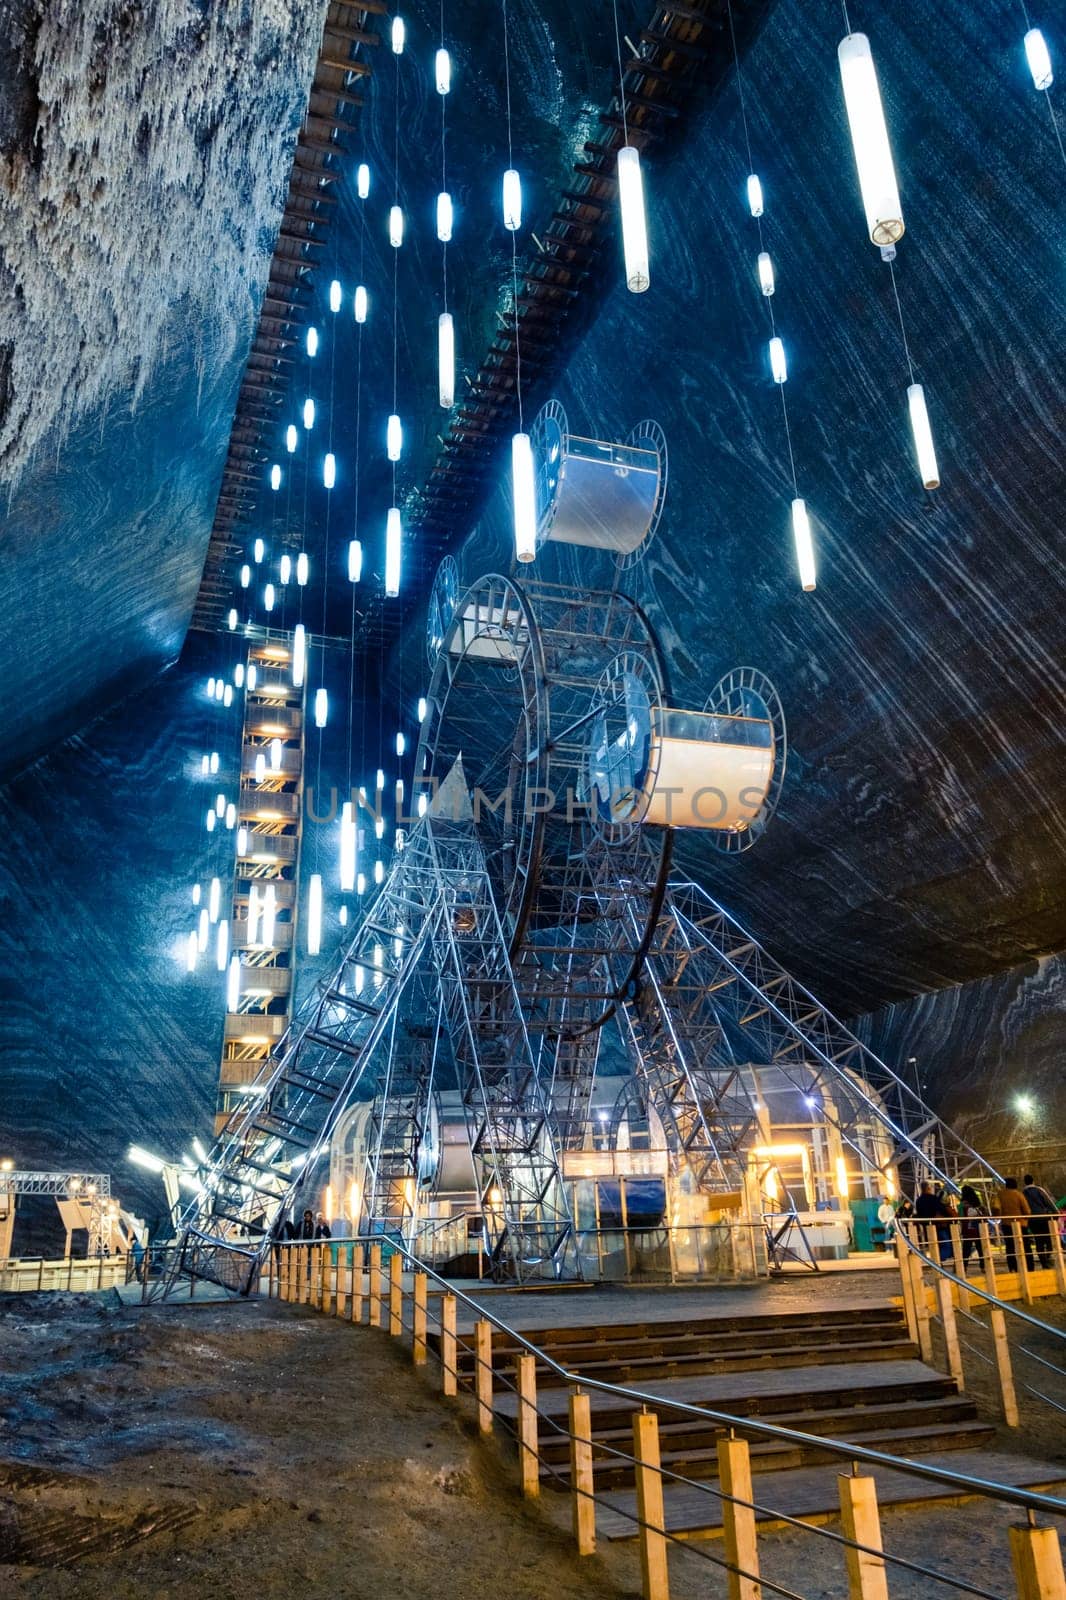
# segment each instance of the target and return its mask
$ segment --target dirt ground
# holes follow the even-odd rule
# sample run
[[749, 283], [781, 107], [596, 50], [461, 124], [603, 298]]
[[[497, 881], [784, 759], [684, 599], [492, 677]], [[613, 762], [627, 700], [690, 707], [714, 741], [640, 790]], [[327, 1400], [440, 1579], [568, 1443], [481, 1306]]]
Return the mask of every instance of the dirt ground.
[[[571, 1552], [566, 1498], [548, 1493], [532, 1508], [519, 1498], [511, 1446], [478, 1441], [468, 1401], [444, 1402], [432, 1385], [385, 1335], [274, 1302], [122, 1309], [102, 1296], [0, 1296], [0, 1595], [48, 1600], [192, 1600], [294, 1600], [397, 1596], [401, 1600], [561, 1600], [640, 1593], [636, 1547], [615, 1545], [583, 1563]], [[963, 1593], [1013, 1597], [1007, 1527], [1019, 1514], [974, 1503], [884, 1515], [886, 1548], [953, 1573], [973, 1586], [952, 1591], [919, 1574], [891, 1573], [892, 1600]], [[821, 1536], [796, 1529], [759, 1538], [766, 1592], [829, 1600], [848, 1594], [842, 1550]], [[670, 1551], [673, 1600], [726, 1596], [720, 1541]]]

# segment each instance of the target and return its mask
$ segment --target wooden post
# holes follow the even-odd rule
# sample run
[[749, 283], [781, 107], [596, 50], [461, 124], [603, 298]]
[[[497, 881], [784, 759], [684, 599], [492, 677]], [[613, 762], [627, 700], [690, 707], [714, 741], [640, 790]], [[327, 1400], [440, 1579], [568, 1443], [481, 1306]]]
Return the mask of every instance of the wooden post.
[[280, 1254], [280, 1271], [279, 1298], [283, 1301], [289, 1301], [289, 1274], [290, 1252], [287, 1247], [282, 1247]]
[[572, 1388], [569, 1398], [570, 1469], [573, 1529], [579, 1555], [584, 1556], [594, 1553], [596, 1544], [594, 1490], [592, 1459], [590, 1402], [588, 1395]]
[[351, 1273], [351, 1295], [349, 1307], [349, 1316], [351, 1323], [362, 1324], [363, 1296], [364, 1251], [363, 1245], [355, 1245], [352, 1250]]
[[323, 1244], [321, 1248], [320, 1309], [324, 1314], [329, 1314], [332, 1307], [332, 1277], [334, 1264], [332, 1247], [328, 1244]]
[[1028, 1260], [1025, 1250], [1028, 1235], [1019, 1219], [1012, 1219], [1010, 1224], [1014, 1240], [1017, 1257], [1017, 1271], [1022, 1297], [1026, 1304], [1032, 1304], [1033, 1298], [1030, 1281]]
[[321, 1296], [322, 1258], [323, 1253], [321, 1244], [315, 1243], [310, 1246], [310, 1271], [308, 1289], [308, 1302], [315, 1310], [320, 1309]]
[[758, 1578], [759, 1572], [755, 1513], [750, 1504], [740, 1504], [736, 1502], [753, 1500], [749, 1445], [746, 1440], [730, 1437], [718, 1441], [717, 1453], [725, 1547], [728, 1560], [738, 1570], [727, 1573], [728, 1594], [731, 1600], [759, 1600], [762, 1592]]
[[909, 1265], [910, 1252], [904, 1238], [897, 1232], [895, 1248], [900, 1275], [901, 1293], [910, 1342], [917, 1346], [918, 1340], [918, 1330], [914, 1307], [913, 1287]]
[[936, 1284], [949, 1373], [955, 1381], [960, 1392], [965, 1389], [965, 1383], [952, 1289], [952, 1285], [948, 1279], [938, 1276]]
[[346, 1274], [347, 1268], [350, 1263], [351, 1251], [351, 1246], [338, 1246], [335, 1270], [335, 1295], [334, 1312], [337, 1318], [343, 1318], [346, 1307]]
[[479, 1432], [483, 1434], [491, 1433], [493, 1426], [493, 1411], [492, 1404], [493, 1386], [492, 1341], [493, 1330], [491, 1322], [486, 1319], [479, 1319], [475, 1325], [475, 1390], [477, 1405], [477, 1419]]
[[442, 1391], [445, 1396], [455, 1396], [457, 1392], [457, 1340], [456, 1333], [457, 1311], [457, 1300], [453, 1294], [444, 1294], [441, 1304], [441, 1330], [440, 1349], [442, 1369]]
[[[875, 1481], [871, 1476], [842, 1476], [838, 1478], [843, 1531], [847, 1539], [880, 1552], [882, 1545]], [[846, 1553], [849, 1600], [889, 1600], [884, 1558], [847, 1546]]]
[[1051, 1225], [1052, 1261], [1056, 1279], [1057, 1291], [1060, 1296], [1066, 1297], [1066, 1264], [1060, 1232], [1058, 1218], [1052, 1216]]
[[979, 1224], [979, 1233], [984, 1270], [984, 1285], [989, 1294], [998, 1295], [996, 1269], [993, 1261], [990, 1228], [987, 1221], [983, 1220]]
[[368, 1285], [369, 1319], [370, 1326], [380, 1328], [382, 1324], [382, 1273], [381, 1262], [382, 1252], [380, 1244], [375, 1244], [370, 1247], [369, 1260], [369, 1281]]
[[1066, 1580], [1057, 1530], [1052, 1527], [1039, 1527], [1034, 1524], [1010, 1525], [1009, 1534], [1011, 1553], [1017, 1587], [1018, 1600], [1061, 1600], [1066, 1594]]
[[921, 1258], [913, 1253], [910, 1257], [911, 1276], [918, 1336], [919, 1349], [922, 1360], [931, 1364], [933, 1359], [932, 1343], [930, 1330], [928, 1305]]
[[641, 1563], [643, 1600], [669, 1600], [668, 1553], [666, 1536], [658, 1420], [655, 1414], [646, 1411], [633, 1415], [633, 1451], [636, 1463], [636, 1492]]
[[425, 1272], [416, 1272], [414, 1276], [413, 1289], [413, 1310], [412, 1359], [415, 1366], [425, 1365], [427, 1358], [427, 1304], [428, 1280]]
[[310, 1296], [310, 1286], [312, 1267], [312, 1248], [309, 1244], [300, 1247], [299, 1280], [299, 1304], [306, 1304]]
[[517, 1357], [518, 1431], [522, 1494], [526, 1499], [539, 1496], [539, 1442], [535, 1356], [524, 1352]]
[[403, 1331], [403, 1290], [402, 1277], [404, 1264], [402, 1255], [397, 1250], [390, 1259], [389, 1272], [389, 1332], [392, 1337], [400, 1337]]
[[1020, 1423], [1012, 1372], [1011, 1360], [1005, 1325], [1005, 1314], [1000, 1306], [989, 1306], [989, 1316], [994, 1348], [994, 1357], [1000, 1388], [1003, 1418], [1006, 1426], [1015, 1427]]
[[960, 1218], [953, 1218], [949, 1223], [953, 1263], [953, 1271], [958, 1278], [965, 1280], [966, 1276], [962, 1245], [962, 1232], [963, 1224]]

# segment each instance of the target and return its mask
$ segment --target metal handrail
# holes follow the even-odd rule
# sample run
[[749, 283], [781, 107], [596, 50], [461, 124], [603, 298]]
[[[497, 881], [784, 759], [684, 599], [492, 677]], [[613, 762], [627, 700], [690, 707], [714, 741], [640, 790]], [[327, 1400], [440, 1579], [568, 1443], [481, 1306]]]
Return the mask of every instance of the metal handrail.
[[[718, 1423], [723, 1426], [826, 1451], [851, 1463], [858, 1462], [897, 1471], [1030, 1510], [1055, 1515], [1066, 1515], [1066, 1499], [1002, 1484], [901, 1458], [854, 1443], [838, 1443], [831, 1439], [744, 1416], [739, 1416], [587, 1377], [566, 1368], [492, 1312], [413, 1256], [404, 1246], [394, 1245], [392, 1249], [410, 1263], [413, 1271], [422, 1271], [439, 1285], [444, 1293], [453, 1295], [549, 1368], [567, 1384], [634, 1402], [642, 1408], [666, 1408], [693, 1417]], [[381, 1236], [357, 1235], [322, 1242], [328, 1245], [382, 1245]]]
[[[958, 1287], [994, 1306], [1028, 1323], [1040, 1331], [1066, 1342], [1066, 1330], [1060, 1329], [1033, 1316], [1013, 1303], [1005, 1301], [989, 1291], [974, 1284], [951, 1271], [941, 1262], [926, 1254], [909, 1235], [908, 1228], [911, 1218], [903, 1223], [897, 1221], [896, 1230], [908, 1249], [922, 1261]], [[947, 1218], [915, 1219], [915, 1226], [941, 1226], [963, 1220]]]

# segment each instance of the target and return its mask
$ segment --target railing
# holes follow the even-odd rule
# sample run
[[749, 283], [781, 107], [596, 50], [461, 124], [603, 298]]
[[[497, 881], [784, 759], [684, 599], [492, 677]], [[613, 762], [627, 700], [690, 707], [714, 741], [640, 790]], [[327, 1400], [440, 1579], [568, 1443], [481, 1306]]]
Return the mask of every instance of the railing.
[[[897, 1223], [897, 1250], [905, 1311], [911, 1336], [927, 1363], [937, 1360], [930, 1326], [940, 1329], [943, 1363], [961, 1391], [977, 1363], [992, 1375], [1004, 1425], [1017, 1428], [1021, 1421], [1017, 1392], [1019, 1385], [1031, 1399], [1066, 1415], [1066, 1365], [1060, 1365], [1031, 1347], [1033, 1329], [1066, 1359], [1066, 1330], [1059, 1329], [1001, 1297], [986, 1284], [999, 1282], [989, 1222], [983, 1219], [976, 1225], [964, 1218]], [[1034, 1241], [1026, 1241], [1021, 1226], [1015, 1220], [1003, 1248], [1011, 1250], [1019, 1290], [1030, 1304], [1038, 1297], [1032, 1280], [1039, 1271], [1052, 1280], [1052, 1287], [1038, 1286], [1045, 1293], [1066, 1292], [1061, 1241], [1054, 1229], [1046, 1250], [1051, 1266], [1026, 1267], [1027, 1242], [1039, 1264], [1041, 1256]], [[965, 1275], [975, 1240], [982, 1282]], [[1014, 1361], [1021, 1362], [1027, 1376], [1017, 1377]], [[974, 1315], [974, 1306], [987, 1312], [987, 1322]], [[927, 1270], [933, 1274], [933, 1290], [924, 1281]], [[977, 1228], [976, 1234], [963, 1232], [968, 1226]]]
[[[398, 1246], [385, 1252], [379, 1239], [363, 1237], [320, 1244], [278, 1246], [264, 1291], [361, 1325], [365, 1321], [398, 1340], [409, 1336], [413, 1364], [421, 1369], [435, 1356], [445, 1397], [459, 1394], [461, 1351], [470, 1357], [477, 1427], [487, 1437], [503, 1421], [517, 1443], [522, 1493], [531, 1499], [539, 1494], [542, 1472], [567, 1482], [578, 1554], [595, 1551], [597, 1506], [603, 1503], [595, 1485], [594, 1461], [612, 1459], [632, 1470], [636, 1488], [636, 1511], [610, 1508], [630, 1520], [639, 1543], [643, 1600], [669, 1600], [669, 1550], [681, 1544], [689, 1555], [728, 1572], [730, 1596], [755, 1600], [763, 1593], [803, 1600], [794, 1591], [759, 1574], [758, 1521], [789, 1525], [842, 1551], [851, 1600], [885, 1600], [887, 1569], [898, 1569], [981, 1600], [1006, 1600], [968, 1579], [909, 1560], [883, 1548], [875, 1478], [858, 1470], [860, 1463], [936, 1484], [950, 1496], [980, 1497], [1025, 1511], [1028, 1524], [1010, 1527], [1008, 1540], [1019, 1600], [1063, 1600], [1063, 1573], [1058, 1531], [1035, 1523], [1038, 1514], [1066, 1515], [1066, 1500], [849, 1443], [587, 1377], [567, 1369], [476, 1300], [456, 1288]], [[748, 1435], [841, 1458], [849, 1470], [837, 1478], [843, 1532], [795, 1517], [754, 1497]], [[659, 1415], [703, 1421], [717, 1434], [717, 1483], [694, 1480], [661, 1464]], [[682, 1537], [668, 1528], [663, 1490], [670, 1483], [698, 1490], [718, 1505], [724, 1539], [724, 1555]], [[632, 1450], [621, 1449], [592, 1438], [591, 1393], [609, 1396], [631, 1408]], [[566, 1425], [538, 1402], [537, 1368], [549, 1370], [569, 1391]], [[541, 1454], [541, 1429], [567, 1443], [570, 1471], [564, 1475]], [[514, 1378], [493, 1365], [493, 1332], [501, 1333], [515, 1349]], [[516, 1395], [514, 1422], [505, 1422], [493, 1403], [500, 1388]], [[457, 1332], [459, 1302], [475, 1317], [472, 1334]], [[437, 1350], [430, 1349], [430, 1324], [436, 1329]]]
[[89, 1292], [118, 1285], [126, 1281], [127, 1265], [125, 1256], [94, 1257], [41, 1258], [25, 1257], [0, 1259], [0, 1292], [27, 1292], [56, 1291]]

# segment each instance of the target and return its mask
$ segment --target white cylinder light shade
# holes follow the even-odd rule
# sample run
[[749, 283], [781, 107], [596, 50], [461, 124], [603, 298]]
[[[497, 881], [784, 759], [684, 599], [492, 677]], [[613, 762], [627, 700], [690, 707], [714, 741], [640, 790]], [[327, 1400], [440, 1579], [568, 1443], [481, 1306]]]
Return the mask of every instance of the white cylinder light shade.
[[361, 540], [354, 539], [349, 542], [348, 555], [348, 575], [349, 581], [355, 583], [360, 581], [362, 568], [362, 551]]
[[207, 777], [209, 774], [210, 769], [209, 764], [209, 757], [206, 753], [201, 756], [201, 776]]
[[296, 576], [297, 584], [302, 587], [307, 584], [309, 572], [309, 560], [306, 552], [301, 552], [297, 555], [296, 566]]
[[389, 243], [395, 248], [402, 246], [404, 233], [404, 219], [402, 209], [397, 203], [390, 208], [389, 217]]
[[211, 774], [216, 774], [219, 769], [220, 760], [218, 752], [212, 752], [210, 757], [209, 768]]
[[520, 174], [514, 169], [509, 169], [504, 173], [502, 191], [502, 204], [504, 225], [510, 231], [518, 231], [522, 224], [522, 192]]
[[398, 730], [395, 740], [395, 746], [397, 757], [403, 757], [406, 747], [406, 741], [404, 733]]
[[247, 687], [249, 691], [254, 690], [257, 682], [257, 668], [255, 663], [250, 663], [247, 669], [246, 678]]
[[254, 766], [254, 773], [255, 781], [260, 784], [265, 781], [266, 773], [266, 756], [261, 750], [256, 756]]
[[455, 388], [455, 355], [453, 319], [451, 313], [445, 312], [438, 317], [438, 358], [439, 402], [442, 408], [449, 409], [454, 404]]
[[228, 708], [232, 705], [233, 691], [232, 684], [224, 684], [222, 698], [224, 707]]
[[241, 587], [246, 589], [250, 586], [251, 570], [249, 565], [245, 562], [240, 569], [240, 583]]
[[273, 583], [269, 583], [265, 586], [264, 595], [264, 607], [267, 612], [272, 612], [275, 601], [275, 592]]
[[772, 378], [775, 383], [782, 384], [787, 381], [787, 362], [783, 343], [779, 336], [774, 336], [769, 342], [769, 352]]
[[219, 878], [215, 877], [210, 882], [207, 913], [210, 923], [214, 924], [218, 919], [220, 908], [221, 886]]
[[939, 469], [922, 384], [911, 384], [907, 390], [910, 420], [920, 475], [925, 488], [931, 490], [940, 487]]
[[236, 822], [236, 805], [231, 801], [226, 807], [225, 816], [225, 825], [228, 830], [232, 830]]
[[359, 198], [364, 200], [369, 196], [370, 182], [370, 170], [367, 163], [360, 163], [357, 169], [357, 193]]
[[427, 701], [425, 697], [420, 697], [417, 704], [417, 719], [420, 724], [425, 720], [427, 709]]
[[524, 563], [533, 561], [536, 554], [536, 509], [533, 459], [530, 438], [527, 433], [521, 432], [514, 435], [512, 441], [512, 479], [515, 541], [515, 552], [518, 560]]
[[379, 885], [383, 882], [384, 876], [384, 863], [380, 860], [376, 860], [374, 866], [374, 871], [373, 875], [375, 884]]
[[186, 943], [186, 971], [193, 974], [196, 970], [198, 949], [196, 931], [194, 930], [188, 936]]
[[757, 260], [758, 277], [761, 290], [764, 296], [771, 296], [775, 291], [775, 279], [772, 261], [768, 252], [763, 251], [759, 253]]
[[308, 358], [314, 358], [317, 354], [319, 343], [319, 335], [316, 327], [311, 326], [307, 329], [306, 338], [306, 347]]
[[238, 857], [243, 857], [247, 854], [249, 833], [247, 826], [242, 824], [237, 830], [236, 845]]
[[365, 323], [367, 317], [368, 303], [367, 289], [362, 285], [358, 285], [355, 291], [353, 299], [354, 316], [356, 323], [361, 324]]
[[323, 481], [325, 489], [331, 489], [335, 486], [336, 478], [336, 459], [334, 454], [331, 452], [326, 454], [323, 465]]
[[258, 564], [263, 560], [265, 549], [264, 542], [261, 537], [257, 537], [254, 542], [253, 551], [253, 560]]
[[304, 682], [306, 667], [307, 651], [305, 626], [299, 622], [294, 629], [293, 640], [292, 667], [292, 682], [294, 687], [301, 687]]
[[404, 22], [401, 17], [397, 16], [392, 19], [391, 30], [391, 46], [393, 53], [398, 55], [403, 53], [406, 32]]
[[400, 509], [393, 507], [388, 510], [386, 528], [385, 578], [385, 593], [387, 598], [396, 598], [400, 590], [402, 555], [402, 523]]
[[229, 630], [232, 631], [236, 629], [238, 618], [236, 608], [231, 608], [228, 614], [228, 622]]
[[270, 479], [271, 489], [276, 492], [280, 490], [282, 478], [281, 467], [276, 463], [271, 466], [270, 475]]
[[813, 591], [816, 587], [815, 561], [810, 523], [805, 503], [802, 498], [795, 498], [792, 502], [792, 524], [798, 572], [802, 588], [806, 592]]
[[617, 166], [619, 200], [621, 213], [624, 257], [627, 286], [631, 292], [642, 293], [650, 287], [650, 269], [643, 189], [638, 149], [627, 144], [618, 151]]
[[327, 725], [328, 715], [328, 693], [324, 687], [320, 687], [316, 690], [314, 702], [314, 714], [316, 726], [321, 729]]
[[357, 831], [353, 803], [349, 801], [342, 806], [339, 866], [340, 887], [342, 891], [351, 891], [355, 885], [356, 871]]
[[442, 47], [437, 50], [435, 60], [435, 80], [437, 92], [442, 95], [449, 94], [451, 83], [451, 65], [449, 52]]
[[206, 830], [209, 834], [214, 831], [217, 818], [213, 807], [206, 813], [205, 826]]
[[224, 817], [226, 810], [226, 798], [224, 793], [220, 792], [217, 796], [215, 806], [216, 814], [220, 819]]
[[289, 453], [294, 453], [296, 449], [298, 440], [298, 431], [295, 425], [290, 423], [287, 427], [286, 432], [286, 448]]
[[229, 928], [227, 919], [223, 919], [218, 924], [216, 932], [216, 964], [219, 972], [225, 972], [229, 953]]
[[265, 890], [262, 920], [262, 943], [269, 947], [273, 946], [275, 934], [275, 924], [277, 904], [277, 897], [275, 885], [270, 882]]
[[197, 934], [197, 943], [198, 953], [206, 952], [209, 936], [209, 918], [207, 908], [202, 908], [199, 915]]
[[199, 906], [202, 896], [202, 885], [198, 882], [192, 886], [192, 902], [194, 906]]
[[895, 244], [904, 234], [904, 224], [894, 165], [875, 67], [867, 35], [851, 32], [838, 45], [838, 57], [846, 109], [858, 173], [869, 238], [876, 246]]
[[245, 669], [243, 663], [238, 663], [234, 669], [234, 686], [240, 688], [244, 685]]
[[454, 216], [452, 200], [449, 192], [443, 191], [438, 194], [436, 206], [436, 228], [438, 240], [445, 243], [450, 242], [452, 237]]
[[335, 314], [340, 311], [342, 302], [342, 289], [339, 280], [334, 279], [331, 282], [329, 290], [329, 307], [331, 312]]
[[378, 768], [376, 774], [376, 790], [381, 791], [384, 789], [385, 781], [384, 769]]
[[309, 955], [317, 955], [321, 948], [322, 904], [322, 876], [316, 873], [311, 876], [309, 883], [307, 949]]
[[303, 425], [306, 431], [313, 428], [315, 420], [316, 409], [314, 399], [309, 397], [305, 399], [303, 406]]
[[270, 761], [271, 767], [274, 772], [280, 772], [282, 765], [283, 747], [280, 739], [275, 737], [271, 740], [270, 747]]
[[214, 680], [215, 684], [214, 694], [215, 700], [220, 702], [223, 700], [225, 688], [226, 687], [223, 679], [220, 677]]
[[282, 585], [286, 585], [290, 581], [292, 570], [292, 566], [291, 557], [286, 553], [281, 558], [279, 565], [279, 571], [280, 581]]
[[749, 208], [752, 218], [762, 217], [764, 210], [764, 196], [760, 178], [753, 173], [748, 176], [746, 189]]
[[241, 969], [240, 958], [234, 954], [230, 959], [227, 978], [227, 990], [226, 1007], [228, 1012], [236, 1013], [239, 1007], [240, 987], [240, 973]]
[[1035, 88], [1042, 91], [1050, 88], [1054, 80], [1053, 68], [1047, 43], [1040, 28], [1029, 28], [1024, 37], [1024, 45], [1027, 62]]
[[397, 462], [401, 459], [403, 443], [403, 431], [400, 417], [396, 414], [389, 414], [386, 433], [386, 443], [388, 459], [393, 462]]

